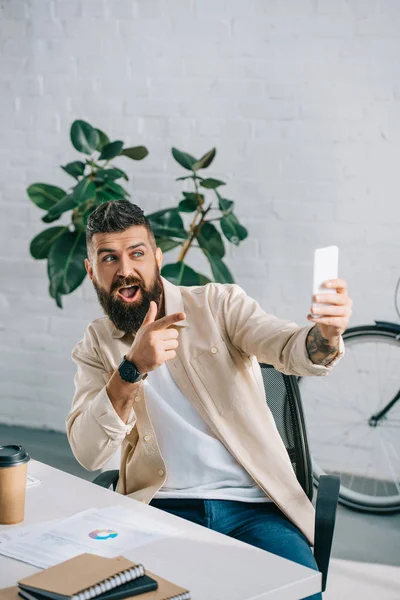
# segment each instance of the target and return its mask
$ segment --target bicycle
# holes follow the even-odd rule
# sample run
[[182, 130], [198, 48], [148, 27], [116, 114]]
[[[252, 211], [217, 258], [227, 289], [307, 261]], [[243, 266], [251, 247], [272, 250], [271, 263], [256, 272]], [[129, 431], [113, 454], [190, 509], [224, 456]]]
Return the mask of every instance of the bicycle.
[[[357, 510], [374, 513], [400, 512], [400, 323], [375, 320], [374, 324], [357, 326], [347, 329], [343, 336], [346, 354], [328, 377], [298, 378], [304, 408], [312, 457], [313, 479], [317, 486], [320, 475], [329, 474], [339, 475], [341, 480], [339, 499], [340, 503]], [[395, 308], [400, 319], [400, 312], [397, 302], [400, 280], [396, 284]]]

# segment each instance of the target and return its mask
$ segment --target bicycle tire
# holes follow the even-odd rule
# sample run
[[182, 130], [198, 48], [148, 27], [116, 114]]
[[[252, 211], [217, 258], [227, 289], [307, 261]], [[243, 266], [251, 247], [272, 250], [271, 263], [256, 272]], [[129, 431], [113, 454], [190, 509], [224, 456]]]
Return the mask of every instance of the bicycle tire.
[[[375, 514], [387, 514], [400, 512], [400, 492], [397, 498], [393, 497], [389, 502], [385, 497], [374, 498], [369, 501], [361, 495], [352, 491], [341, 483], [339, 494], [339, 503], [355, 510]], [[347, 329], [343, 336], [344, 343], [350, 339], [375, 336], [381, 338], [395, 339], [400, 341], [400, 328], [398, 324], [385, 322], [376, 322], [376, 324], [357, 326]], [[313, 461], [313, 477], [314, 485], [318, 488], [319, 477], [325, 474], [322, 468], [315, 469], [315, 461]], [[306, 405], [308, 399], [304, 399], [302, 404]], [[302, 378], [300, 376], [299, 383]]]

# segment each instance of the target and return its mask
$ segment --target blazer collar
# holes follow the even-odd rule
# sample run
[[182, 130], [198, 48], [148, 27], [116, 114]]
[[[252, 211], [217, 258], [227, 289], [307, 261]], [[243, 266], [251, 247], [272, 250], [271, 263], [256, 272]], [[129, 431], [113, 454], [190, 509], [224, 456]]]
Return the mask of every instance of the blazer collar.
[[[161, 276], [163, 288], [165, 307], [165, 316], [180, 312], [185, 312], [184, 305], [181, 292], [180, 287], [173, 284]], [[124, 337], [126, 334], [112, 325], [111, 336], [112, 338], [116, 339]], [[187, 319], [175, 324], [179, 327], [187, 327], [188, 325]]]

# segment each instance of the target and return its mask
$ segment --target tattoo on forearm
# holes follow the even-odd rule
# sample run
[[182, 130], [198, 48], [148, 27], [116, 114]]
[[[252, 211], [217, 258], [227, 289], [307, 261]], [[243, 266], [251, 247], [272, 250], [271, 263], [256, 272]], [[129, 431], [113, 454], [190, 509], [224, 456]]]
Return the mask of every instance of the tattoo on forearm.
[[328, 340], [323, 337], [318, 327], [314, 326], [308, 334], [306, 341], [306, 347], [310, 358], [313, 363], [324, 366], [328, 365], [335, 357], [339, 350], [339, 341], [336, 345], [331, 345]]

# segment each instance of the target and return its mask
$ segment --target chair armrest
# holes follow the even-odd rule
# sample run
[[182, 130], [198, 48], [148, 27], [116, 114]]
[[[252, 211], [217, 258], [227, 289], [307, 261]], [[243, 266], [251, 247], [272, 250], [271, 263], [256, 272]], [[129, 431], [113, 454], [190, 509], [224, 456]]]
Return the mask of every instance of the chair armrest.
[[102, 487], [108, 488], [112, 485], [114, 492], [119, 478], [119, 470], [109, 470], [101, 473], [91, 482]]
[[336, 518], [336, 514], [340, 485], [340, 479], [338, 476], [324, 475], [319, 478], [318, 490], [316, 504], [315, 534], [314, 549], [314, 556], [319, 569], [322, 574], [322, 591], [325, 591], [332, 545], [334, 531]]

